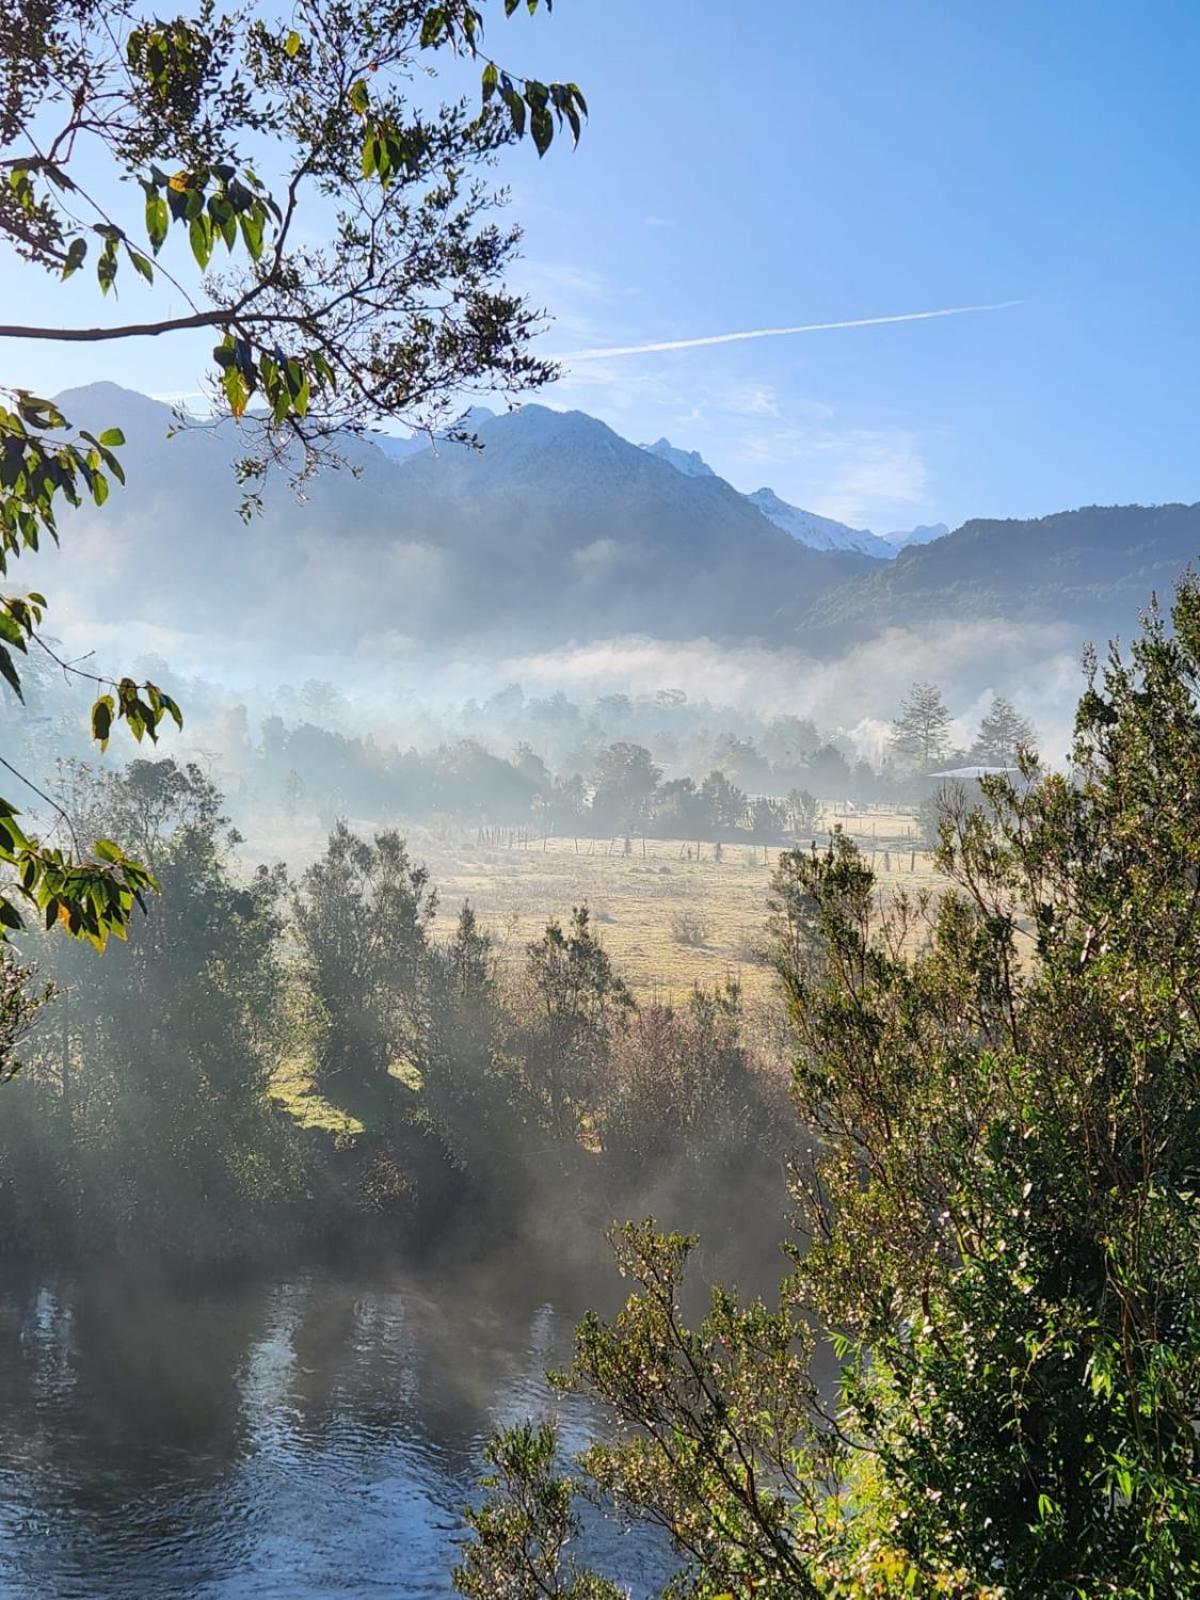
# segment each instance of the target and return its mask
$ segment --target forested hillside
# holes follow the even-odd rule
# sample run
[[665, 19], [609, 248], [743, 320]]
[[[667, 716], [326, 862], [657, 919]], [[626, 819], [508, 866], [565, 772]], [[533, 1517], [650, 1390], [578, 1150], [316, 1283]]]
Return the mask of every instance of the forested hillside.
[[1200, 554], [1200, 505], [1090, 507], [1030, 520], [973, 519], [947, 537], [902, 550], [893, 563], [877, 567], [806, 606], [796, 617], [795, 634], [806, 646], [833, 649], [870, 637], [889, 626], [927, 628], [945, 621], [1002, 618], [1009, 622], [1059, 622], [1071, 625], [1082, 636], [1102, 642], [1117, 632], [1128, 636], [1151, 592], [1168, 597], [1179, 575]]

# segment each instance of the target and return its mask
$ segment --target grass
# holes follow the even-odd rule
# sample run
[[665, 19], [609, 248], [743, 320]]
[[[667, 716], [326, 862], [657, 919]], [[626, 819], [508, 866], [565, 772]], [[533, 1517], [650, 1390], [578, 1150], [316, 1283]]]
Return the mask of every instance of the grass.
[[307, 1129], [321, 1129], [333, 1134], [361, 1134], [364, 1130], [363, 1122], [318, 1093], [312, 1082], [310, 1064], [302, 1058], [292, 1058], [282, 1062], [273, 1075], [269, 1095], [292, 1115], [300, 1127]]
[[[553, 916], [566, 921], [574, 904], [587, 903], [617, 967], [641, 1002], [682, 1000], [696, 983], [707, 987], [731, 978], [740, 983], [749, 1001], [766, 1000], [773, 990], [773, 975], [753, 957], [765, 931], [767, 887], [781, 848], [725, 843], [719, 862], [710, 843], [674, 840], [635, 840], [632, 855], [624, 855], [622, 839], [531, 839], [527, 845], [481, 845], [472, 831], [407, 828], [413, 858], [428, 865], [440, 896], [439, 932], [448, 937], [462, 901], [469, 900], [504, 957], [515, 964]], [[829, 811], [819, 818], [818, 845], [827, 829], [837, 822], [872, 859], [884, 891], [936, 886], [930, 855], [914, 847], [911, 814], [881, 811], [842, 817]], [[364, 1123], [315, 1091], [306, 1060], [287, 1060], [275, 1075], [271, 1093], [304, 1126], [347, 1134], [362, 1133]], [[314, 835], [288, 854], [295, 870], [319, 853], [324, 841]], [[680, 942], [678, 927], [704, 928], [703, 943]], [[399, 1064], [392, 1070], [414, 1088], [411, 1071]], [[377, 830], [368, 825], [356, 825], [365, 835]]]
[[[456, 839], [417, 831], [411, 833], [412, 852], [429, 866], [440, 895], [442, 932], [448, 932], [461, 902], [469, 900], [505, 955], [516, 960], [553, 915], [565, 920], [574, 904], [588, 903], [614, 961], [639, 998], [679, 999], [694, 986], [736, 978], [750, 997], [766, 997], [772, 977], [752, 954], [763, 938], [769, 880], [780, 849], [726, 842], [718, 863], [711, 844], [674, 840], [635, 840], [633, 854], [626, 856], [621, 839], [531, 839], [527, 845], [482, 845], [469, 836]], [[874, 860], [884, 888], [919, 887], [934, 882], [930, 856], [912, 848], [910, 815], [884, 812], [849, 818], [822, 817], [825, 827], [838, 820]], [[704, 928], [703, 942], [681, 942], [675, 930], [681, 925]]]

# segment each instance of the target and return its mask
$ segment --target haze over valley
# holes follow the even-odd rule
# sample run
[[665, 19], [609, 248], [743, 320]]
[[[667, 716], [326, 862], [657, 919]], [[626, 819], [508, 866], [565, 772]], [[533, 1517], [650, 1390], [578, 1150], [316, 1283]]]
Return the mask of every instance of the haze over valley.
[[369, 436], [341, 442], [346, 467], [317, 476], [295, 495], [280, 481], [267, 486], [261, 511], [243, 522], [232, 465], [240, 445], [233, 424], [177, 423], [170, 407], [111, 385], [96, 385], [58, 397], [84, 427], [120, 426], [126, 437], [126, 472], [140, 494], [70, 515], [71, 538], [87, 555], [56, 581], [55, 629], [71, 648], [98, 648], [119, 635], [185, 677], [206, 679], [232, 693], [333, 677], [360, 707], [364, 726], [404, 727], [406, 700], [435, 706], [480, 695], [498, 676], [535, 692], [644, 694], [676, 689], [762, 714], [798, 711], [844, 733], [863, 727], [874, 757], [904, 679], [945, 680], [965, 721], [996, 691], [1026, 704], [1055, 759], [1063, 755], [1083, 645], [1130, 633], [1151, 592], [1166, 595], [1198, 546], [1200, 506], [1081, 508], [1030, 521], [973, 519], [951, 532], [940, 524], [880, 537], [784, 504], [765, 490], [743, 496], [695, 456], [662, 441], [640, 449], [591, 416], [530, 404], [499, 416], [478, 408], [465, 420], [476, 444]]
[[1200, 8], [1192, 5], [674, 0], [209, 0], [0, 0], [0, 1600], [1194, 1600], [1200, 1593], [1200, 493], [1196, 446]]

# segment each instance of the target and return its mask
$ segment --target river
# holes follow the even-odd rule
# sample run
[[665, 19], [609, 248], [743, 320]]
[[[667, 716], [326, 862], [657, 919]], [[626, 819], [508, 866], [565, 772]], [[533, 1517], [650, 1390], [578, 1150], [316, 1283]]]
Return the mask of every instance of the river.
[[[550, 1396], [543, 1371], [564, 1361], [580, 1304], [551, 1304], [526, 1271], [451, 1282], [394, 1272], [369, 1279], [313, 1270], [279, 1280], [186, 1287], [131, 1280], [115, 1273], [8, 1284], [0, 1293], [0, 1598], [8, 1600], [304, 1600], [330, 1596], [390, 1596], [402, 1600], [444, 1600], [463, 1527], [459, 1508], [474, 1495], [485, 1442], [494, 1425], [557, 1409], [568, 1445], [579, 1446], [599, 1424], [583, 1403]], [[648, 1534], [596, 1520], [584, 1548], [602, 1569], [644, 1595], [671, 1570], [666, 1552]]]

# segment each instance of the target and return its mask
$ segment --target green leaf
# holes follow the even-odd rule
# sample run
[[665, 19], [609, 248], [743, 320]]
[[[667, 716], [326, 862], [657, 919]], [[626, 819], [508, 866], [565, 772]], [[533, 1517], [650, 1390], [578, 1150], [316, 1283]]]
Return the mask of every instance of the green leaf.
[[115, 241], [109, 237], [106, 241], [100, 257], [97, 263], [97, 277], [102, 293], [107, 294], [115, 281], [118, 268], [118, 261]]
[[286, 55], [290, 58], [295, 57], [301, 47], [302, 40], [296, 30], [291, 30], [284, 41], [284, 50]]
[[71, 241], [67, 253], [67, 258], [62, 271], [62, 277], [63, 281], [67, 280], [84, 262], [87, 252], [87, 243], [85, 239], [78, 237]]
[[126, 441], [123, 431], [116, 426], [103, 431], [99, 436], [98, 443], [107, 448], [116, 448], [124, 445]]
[[156, 192], [151, 192], [146, 201], [145, 212], [146, 232], [153, 251], [157, 255], [167, 235], [169, 224], [169, 214], [167, 204], [164, 198]]
[[149, 283], [153, 284], [154, 278], [153, 269], [150, 262], [146, 257], [127, 245], [126, 248], [129, 258], [137, 272]]
[[513, 128], [518, 138], [523, 137], [525, 132], [526, 112], [525, 102], [519, 93], [510, 85], [506, 88], [502, 88], [502, 96], [509, 111]]
[[201, 212], [189, 219], [189, 236], [192, 252], [201, 270], [205, 270], [211, 258], [213, 243], [212, 225], [209, 218]]
[[0, 673], [23, 703], [23, 693], [19, 674], [13, 661], [12, 656], [7, 646], [0, 645]]
[[534, 106], [530, 121], [530, 131], [539, 156], [543, 156], [550, 147], [553, 137], [553, 117], [543, 104]]
[[253, 212], [242, 212], [237, 219], [248, 252], [253, 260], [257, 262], [263, 253], [264, 216], [261, 209]]
[[423, 49], [438, 45], [446, 35], [448, 19], [445, 10], [440, 7], [433, 7], [425, 15], [422, 24], [420, 43]]
[[360, 79], [354, 83], [349, 92], [348, 98], [351, 108], [360, 115], [365, 115], [369, 105], [369, 93], [365, 81]]
[[230, 365], [223, 374], [222, 387], [230, 407], [232, 415], [239, 420], [244, 415], [249, 397], [249, 392], [245, 379], [236, 365]]

